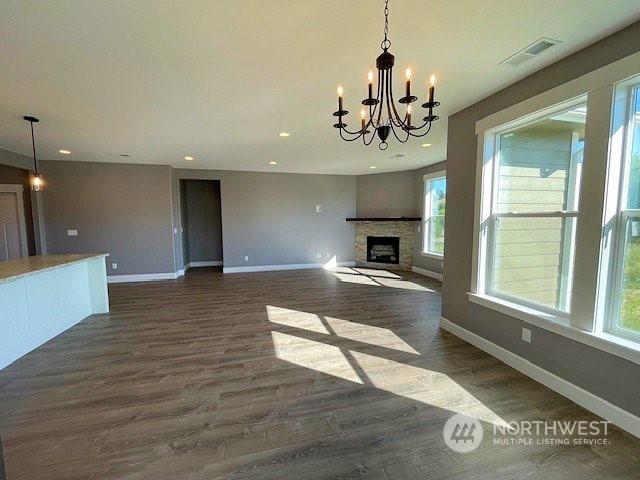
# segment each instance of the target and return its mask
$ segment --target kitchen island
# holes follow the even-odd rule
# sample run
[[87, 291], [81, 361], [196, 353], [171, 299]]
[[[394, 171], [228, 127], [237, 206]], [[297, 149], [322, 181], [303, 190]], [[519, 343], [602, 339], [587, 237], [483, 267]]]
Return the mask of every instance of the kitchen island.
[[105, 260], [106, 254], [64, 254], [26, 257], [9, 261], [0, 262], [0, 369], [5, 367], [35, 348], [53, 338], [90, 315], [109, 312], [109, 306]]

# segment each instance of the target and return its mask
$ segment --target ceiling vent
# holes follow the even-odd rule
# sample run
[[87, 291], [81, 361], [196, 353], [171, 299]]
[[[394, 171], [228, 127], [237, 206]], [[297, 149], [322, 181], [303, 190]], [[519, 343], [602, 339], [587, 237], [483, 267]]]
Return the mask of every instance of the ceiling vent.
[[558, 44], [562, 41], [543, 37], [542, 37], [499, 63], [501, 65], [514, 68], [518, 67]]

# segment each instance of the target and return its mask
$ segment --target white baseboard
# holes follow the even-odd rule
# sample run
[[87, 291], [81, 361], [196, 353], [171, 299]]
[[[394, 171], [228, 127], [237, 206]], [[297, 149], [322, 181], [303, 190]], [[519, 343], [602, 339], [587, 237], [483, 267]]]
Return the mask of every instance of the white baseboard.
[[140, 282], [152, 281], [165, 280], [175, 279], [179, 276], [179, 272], [173, 272], [169, 273], [163, 273], [141, 274], [119, 275], [113, 275], [107, 276], [107, 283], [117, 283]]
[[224, 261], [218, 260], [215, 261], [197, 261], [189, 262], [186, 266], [186, 268], [201, 267], [218, 266], [222, 266]]
[[494, 343], [442, 317], [439, 324], [441, 328], [473, 345], [538, 382], [571, 400], [586, 409], [596, 414], [635, 436], [640, 438], [640, 418], [627, 411], [560, 377], [546, 370]]
[[[325, 268], [326, 263], [300, 263], [296, 264], [267, 265], [240, 267], [223, 267], [223, 273], [239, 273], [260, 272], [271, 271], [286, 270], [309, 269]], [[344, 262], [338, 262], [336, 266], [342, 266], [351, 267], [355, 266], [355, 261], [346, 261]]]
[[442, 282], [443, 278], [443, 274], [435, 272], [429, 270], [414, 266], [412, 266], [412, 271], [414, 272], [428, 277], [433, 278]]

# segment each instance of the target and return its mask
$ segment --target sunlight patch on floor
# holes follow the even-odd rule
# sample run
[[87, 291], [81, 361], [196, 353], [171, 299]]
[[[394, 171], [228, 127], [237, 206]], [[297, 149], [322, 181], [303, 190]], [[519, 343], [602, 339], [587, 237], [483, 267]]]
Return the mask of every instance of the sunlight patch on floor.
[[325, 319], [335, 334], [340, 337], [372, 345], [419, 355], [419, 353], [392, 331], [385, 328], [343, 320], [338, 318], [329, 317], [325, 317]]
[[435, 291], [431, 289], [410, 281], [387, 278], [376, 277], [376, 282], [383, 286], [394, 288], [409, 290], [429, 292], [433, 293]]
[[366, 276], [359, 274], [351, 274], [335, 272], [332, 272], [340, 281], [348, 283], [359, 284], [378, 287], [381, 285], [374, 280]]
[[406, 398], [455, 412], [475, 417], [480, 420], [500, 425], [507, 426], [506, 422], [458, 384], [445, 374], [395, 361], [350, 350], [352, 356], [374, 386], [378, 388]]
[[363, 382], [342, 351], [337, 347], [291, 335], [275, 331], [271, 332], [276, 357], [287, 362], [350, 381], [356, 383], [362, 384]]
[[385, 270], [379, 269], [365, 268], [359, 267], [354, 269], [356, 272], [361, 274], [376, 277], [382, 277], [399, 279], [403, 277], [391, 272]]
[[330, 333], [319, 317], [315, 314], [268, 305], [266, 307], [268, 320], [273, 323], [305, 330], [328, 335]]
[[393, 273], [382, 270], [359, 268], [338, 267], [334, 270], [330, 270], [332, 274], [336, 276], [342, 282], [372, 286], [383, 286], [393, 288], [434, 293], [435, 291], [431, 289], [410, 281], [404, 280], [399, 276]]

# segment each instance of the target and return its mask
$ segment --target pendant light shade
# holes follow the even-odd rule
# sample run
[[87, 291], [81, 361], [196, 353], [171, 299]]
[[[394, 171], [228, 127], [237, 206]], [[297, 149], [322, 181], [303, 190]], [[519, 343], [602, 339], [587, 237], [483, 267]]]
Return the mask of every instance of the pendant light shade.
[[30, 123], [32, 146], [33, 151], [34, 167], [34, 171], [31, 176], [31, 186], [32, 190], [36, 191], [40, 191], [44, 189], [45, 184], [44, 179], [41, 173], [39, 173], [38, 168], [35, 145], [34, 130], [33, 124], [39, 122], [38, 118], [31, 116], [25, 116], [22, 118]]

